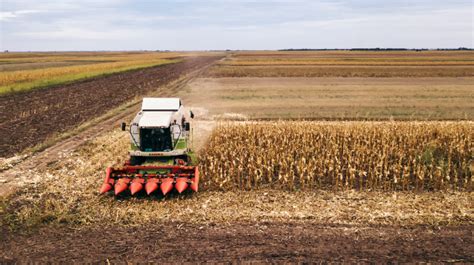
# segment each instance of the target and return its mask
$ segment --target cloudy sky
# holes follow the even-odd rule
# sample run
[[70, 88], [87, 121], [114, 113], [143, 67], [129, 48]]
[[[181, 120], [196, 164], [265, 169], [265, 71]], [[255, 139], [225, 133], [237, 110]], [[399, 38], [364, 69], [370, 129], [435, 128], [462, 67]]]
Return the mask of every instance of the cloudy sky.
[[19, 51], [80, 50], [124, 50], [159, 49], [182, 50], [237, 49], [327, 48], [378, 47], [435, 48], [442, 47], [473, 47], [474, 9], [472, 0], [297, 0], [293, 1], [263, 0], [258, 1], [228, 0], [161, 1], [156, 0], [0, 0], [0, 49]]

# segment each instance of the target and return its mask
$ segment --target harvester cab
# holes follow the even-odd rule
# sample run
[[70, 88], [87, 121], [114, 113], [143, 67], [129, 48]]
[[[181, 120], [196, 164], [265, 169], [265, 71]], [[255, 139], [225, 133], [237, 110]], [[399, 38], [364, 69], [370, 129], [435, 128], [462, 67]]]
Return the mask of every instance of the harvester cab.
[[177, 192], [181, 193], [188, 189], [198, 192], [199, 172], [198, 167], [193, 165], [193, 155], [190, 144], [192, 134], [189, 119], [195, 117], [192, 112], [186, 113], [179, 98], [144, 98], [141, 108], [129, 126], [122, 122], [122, 131], [129, 131], [131, 144], [130, 159], [121, 168], [106, 168], [106, 177], [100, 190], [101, 194], [114, 189], [115, 196], [129, 190], [133, 196], [144, 189], [148, 195], [160, 189], [162, 194], [166, 195], [175, 188]]

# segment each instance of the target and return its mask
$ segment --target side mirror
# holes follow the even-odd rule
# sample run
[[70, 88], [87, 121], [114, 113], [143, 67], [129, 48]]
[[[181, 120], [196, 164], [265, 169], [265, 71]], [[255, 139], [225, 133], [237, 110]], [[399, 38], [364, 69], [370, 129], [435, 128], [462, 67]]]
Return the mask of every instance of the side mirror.
[[194, 116], [194, 114], [191, 110], [190, 112], [190, 116], [193, 120]]
[[126, 130], [126, 124], [127, 123], [123, 122], [121, 124], [121, 130], [124, 131]]
[[185, 122], [184, 125], [185, 131], [190, 131], [190, 123], [189, 122]]

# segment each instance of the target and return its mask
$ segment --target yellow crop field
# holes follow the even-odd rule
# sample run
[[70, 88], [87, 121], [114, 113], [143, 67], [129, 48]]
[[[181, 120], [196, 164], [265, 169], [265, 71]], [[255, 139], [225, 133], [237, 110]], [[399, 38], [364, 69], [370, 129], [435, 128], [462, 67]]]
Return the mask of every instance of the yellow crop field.
[[[29, 57], [25, 57], [21, 54], [15, 58], [8, 55], [0, 56], [0, 63], [14, 69], [13, 66], [20, 67], [19, 70], [11, 71], [4, 71], [0, 72], [0, 94], [3, 94], [15, 92], [64, 83], [80, 79], [130, 70], [178, 62], [178, 53], [144, 53], [116, 54], [98, 53], [81, 57], [74, 56], [70, 54], [42, 56], [36, 55]], [[68, 64], [59, 64], [64, 62]]]
[[201, 165], [209, 187], [224, 189], [238, 188], [247, 190], [264, 187], [277, 187], [291, 190], [316, 188], [374, 190], [472, 190], [473, 185], [474, 155], [474, 123], [470, 122], [311, 122], [282, 121], [278, 122], [249, 122], [238, 124], [224, 124], [218, 127], [210, 138], [209, 145], [202, 155]]

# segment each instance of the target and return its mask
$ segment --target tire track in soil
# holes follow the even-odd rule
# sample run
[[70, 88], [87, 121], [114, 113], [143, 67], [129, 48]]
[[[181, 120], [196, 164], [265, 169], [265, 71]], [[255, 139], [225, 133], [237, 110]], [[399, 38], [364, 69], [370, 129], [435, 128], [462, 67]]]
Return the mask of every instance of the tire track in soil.
[[[32, 169], [45, 168], [61, 159], [62, 154], [71, 152], [87, 141], [101, 135], [105, 132], [118, 127], [120, 123], [125, 120], [131, 120], [139, 109], [141, 102], [141, 97], [145, 95], [154, 96], [173, 96], [188, 83], [210, 67], [218, 58], [213, 56], [211, 60], [207, 60], [191, 69], [187, 73], [182, 73], [173, 80], [169, 80], [166, 84], [154, 86], [155, 91], [149, 91], [137, 96], [133, 95], [128, 102], [134, 99], [134, 102], [124, 110], [119, 112], [111, 117], [103, 119], [99, 119], [96, 123], [90, 126], [86, 129], [64, 140], [61, 140], [44, 150], [29, 157], [10, 168], [0, 173], [0, 197], [6, 197], [11, 194], [18, 188], [27, 183], [32, 181], [28, 179], [28, 172]], [[122, 104], [128, 101], [123, 101]]]

